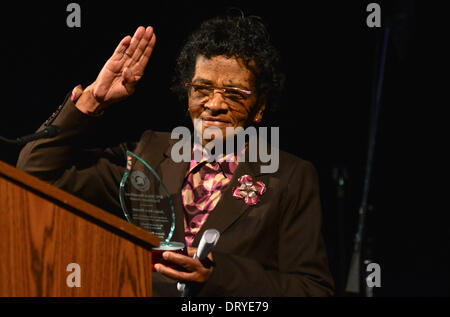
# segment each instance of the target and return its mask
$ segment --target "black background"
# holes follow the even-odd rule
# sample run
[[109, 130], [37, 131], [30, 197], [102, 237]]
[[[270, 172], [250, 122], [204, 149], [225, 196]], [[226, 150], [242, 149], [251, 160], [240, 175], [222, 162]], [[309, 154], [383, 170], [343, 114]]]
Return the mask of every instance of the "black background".
[[[108, 110], [97, 138], [110, 142], [136, 138], [147, 128], [170, 131], [176, 126], [185, 124], [184, 107], [169, 90], [176, 57], [187, 35], [205, 19], [224, 13], [227, 7], [238, 6], [247, 15], [259, 15], [265, 21], [274, 43], [280, 51], [287, 78], [287, 91], [281, 112], [266, 115], [262, 124], [280, 126], [280, 148], [313, 162], [319, 173], [324, 220], [323, 231], [328, 250], [330, 267], [336, 280], [337, 295], [344, 296], [341, 272], [347, 274], [356, 228], [357, 212], [361, 199], [367, 152], [370, 121], [370, 110], [380, 51], [377, 45], [390, 18], [397, 18], [389, 39], [381, 109], [369, 202], [375, 208], [369, 222], [373, 237], [374, 261], [380, 264], [382, 287], [375, 290], [375, 296], [449, 296], [448, 241], [442, 234], [448, 231], [442, 217], [448, 210], [433, 203], [437, 195], [437, 184], [426, 177], [433, 172], [428, 160], [431, 141], [425, 134], [429, 129], [426, 112], [433, 94], [433, 77], [428, 75], [434, 59], [433, 42], [423, 15], [425, 1], [378, 1], [382, 8], [383, 28], [368, 28], [366, 22], [368, 1], [275, 1], [264, 3], [257, 1], [142, 1], [129, 0], [119, 2], [81, 1], [81, 28], [69, 28], [66, 24], [68, 0], [55, 3], [40, 1], [2, 3], [1, 39], [2, 43], [2, 105], [0, 119], [0, 135], [13, 138], [34, 132], [55, 110], [74, 86], [81, 84], [85, 87], [92, 82], [121, 39], [134, 31], [140, 25], [153, 25], [157, 38], [157, 44], [144, 76], [132, 97]], [[348, 174], [343, 227], [339, 227], [335, 183], [332, 172], [335, 167], [347, 168]], [[15, 165], [19, 150], [12, 146], [0, 145], [1, 160]], [[337, 242], [340, 235], [344, 237], [343, 249]]]

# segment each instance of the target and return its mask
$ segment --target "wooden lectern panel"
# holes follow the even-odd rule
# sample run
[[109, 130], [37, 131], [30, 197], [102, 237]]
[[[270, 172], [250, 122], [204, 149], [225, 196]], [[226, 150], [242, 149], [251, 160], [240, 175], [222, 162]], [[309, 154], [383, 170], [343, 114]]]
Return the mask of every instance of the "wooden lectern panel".
[[[0, 296], [147, 296], [151, 296], [151, 245], [116, 232], [114, 225], [109, 225], [84, 213], [44, 195], [12, 179], [5, 177], [0, 172]], [[79, 265], [79, 270], [70, 266], [71, 262]], [[81, 287], [73, 286], [78, 280]], [[121, 219], [111, 215], [120, 223]]]

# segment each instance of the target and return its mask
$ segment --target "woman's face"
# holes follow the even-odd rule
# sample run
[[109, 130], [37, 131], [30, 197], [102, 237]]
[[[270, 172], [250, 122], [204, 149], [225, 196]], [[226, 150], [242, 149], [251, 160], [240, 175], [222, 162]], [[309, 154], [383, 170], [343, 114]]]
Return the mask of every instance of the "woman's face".
[[[201, 55], [197, 58], [194, 74], [188, 96], [189, 112], [195, 128], [197, 132], [202, 132], [209, 127], [215, 127], [220, 129], [224, 138], [227, 137], [226, 130], [227, 127], [247, 127], [258, 116], [263, 112], [264, 106], [256, 108], [257, 97], [255, 93], [254, 80], [253, 73], [247, 68], [242, 60], [238, 58], [222, 56], [216, 56], [209, 59]], [[224, 90], [214, 88], [228, 88]]]

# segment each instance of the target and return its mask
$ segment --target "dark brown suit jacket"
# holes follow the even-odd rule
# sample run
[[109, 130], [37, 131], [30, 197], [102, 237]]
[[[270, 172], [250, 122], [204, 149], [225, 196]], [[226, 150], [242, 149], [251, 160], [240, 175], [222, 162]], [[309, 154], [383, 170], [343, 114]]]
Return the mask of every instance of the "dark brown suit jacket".
[[[260, 174], [260, 163], [243, 162], [239, 164], [228, 187], [196, 237], [192, 246], [197, 246], [204, 230], [210, 228], [218, 229], [221, 236], [213, 252], [213, 257], [216, 264], [210, 279], [196, 291], [198, 296], [328, 296], [333, 294], [333, 281], [328, 268], [326, 251], [321, 234], [321, 211], [317, 174], [312, 164], [280, 150], [280, 164], [277, 172], [270, 174]], [[125, 153], [127, 149], [134, 151], [155, 168], [173, 199], [176, 215], [176, 228], [173, 241], [184, 241], [184, 228], [181, 189], [189, 163], [175, 163], [170, 156], [171, 145], [177, 140], [170, 140], [170, 133], [146, 131], [138, 143], [121, 144], [116, 147], [87, 152], [83, 151], [83, 142], [98, 119], [83, 115], [67, 97], [61, 107], [44, 125], [54, 124], [61, 128], [61, 132], [57, 137], [30, 143], [21, 151], [17, 167], [105, 209], [123, 217], [118, 199], [119, 184], [125, 168]], [[237, 179], [245, 173], [264, 183], [268, 188], [257, 205], [249, 206], [241, 199], [232, 197], [232, 188], [238, 185]], [[179, 296], [174, 282], [155, 273], [154, 282], [154, 295]]]

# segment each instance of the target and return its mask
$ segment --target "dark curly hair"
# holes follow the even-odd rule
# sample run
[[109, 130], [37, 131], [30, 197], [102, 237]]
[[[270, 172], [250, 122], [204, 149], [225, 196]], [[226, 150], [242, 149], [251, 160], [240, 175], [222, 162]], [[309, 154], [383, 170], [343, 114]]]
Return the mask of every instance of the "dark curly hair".
[[[185, 83], [190, 82], [194, 75], [196, 60], [200, 54], [208, 58], [221, 55], [229, 57], [238, 57], [242, 59], [249, 70], [253, 72], [256, 79], [255, 86], [258, 99], [258, 104], [265, 97], [267, 110], [275, 110], [279, 105], [279, 101], [284, 88], [285, 77], [281, 70], [281, 66], [279, 54], [275, 47], [271, 44], [268, 33], [261, 19], [255, 16], [220, 16], [203, 22], [198, 29], [189, 36], [180, 53], [177, 61], [172, 89], [178, 96], [181, 102], [185, 103], [187, 99], [187, 90]], [[249, 64], [254, 61], [254, 68]]]

